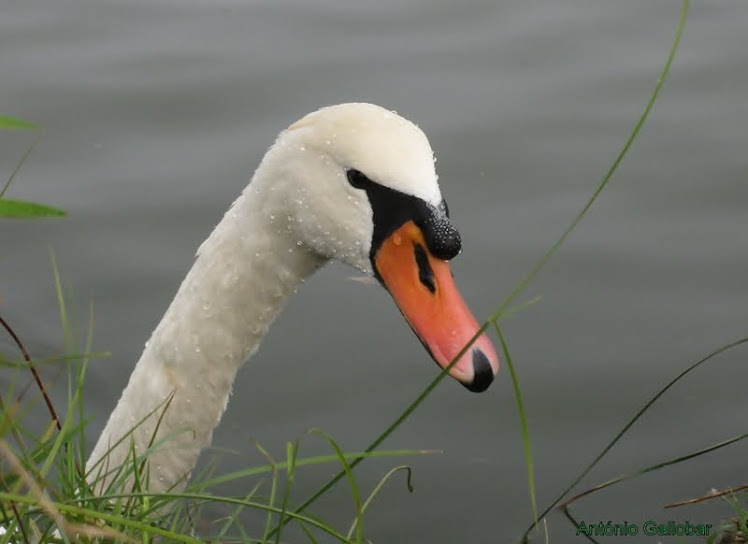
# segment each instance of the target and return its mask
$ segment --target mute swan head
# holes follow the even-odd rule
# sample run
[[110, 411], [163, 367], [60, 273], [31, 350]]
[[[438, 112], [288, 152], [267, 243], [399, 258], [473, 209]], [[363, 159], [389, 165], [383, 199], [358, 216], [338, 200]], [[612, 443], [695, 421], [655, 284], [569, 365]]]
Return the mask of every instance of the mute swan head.
[[[323, 108], [304, 117], [282, 132], [263, 160], [253, 181], [247, 189], [265, 195], [269, 219], [277, 228], [277, 234], [290, 237], [296, 244], [326, 260], [337, 259], [375, 277], [390, 293], [405, 318], [429, 353], [442, 368], [446, 367], [478, 330], [478, 325], [457, 291], [447, 262], [461, 251], [460, 235], [450, 220], [448, 209], [439, 189], [432, 150], [424, 133], [414, 124], [393, 112], [371, 104], [352, 103]], [[483, 334], [449, 371], [451, 375], [472, 391], [483, 391], [490, 385], [498, 369], [498, 358], [490, 341]], [[263, 177], [259, 172], [274, 172]]]
[[342, 104], [311, 113], [282, 132], [259, 165], [249, 185], [198, 250], [198, 256], [144, 350], [87, 463], [87, 472], [101, 494], [133, 453], [143, 454], [156, 442], [173, 434], [169, 447], [148, 454], [153, 471], [145, 471], [150, 491], [177, 489], [187, 480], [203, 447], [207, 446], [226, 406], [236, 373], [244, 360], [252, 354], [289, 295], [323, 262], [335, 258], [375, 277], [391, 295], [406, 320], [437, 364], [444, 368], [457, 358], [448, 374], [476, 393], [487, 389], [498, 370], [498, 358], [489, 339], [482, 334], [462, 356], [456, 358], [480, 328], [457, 290], [447, 262], [461, 250], [460, 236], [451, 221], [437, 182], [432, 151], [426, 137], [414, 124], [385, 109], [367, 104]]

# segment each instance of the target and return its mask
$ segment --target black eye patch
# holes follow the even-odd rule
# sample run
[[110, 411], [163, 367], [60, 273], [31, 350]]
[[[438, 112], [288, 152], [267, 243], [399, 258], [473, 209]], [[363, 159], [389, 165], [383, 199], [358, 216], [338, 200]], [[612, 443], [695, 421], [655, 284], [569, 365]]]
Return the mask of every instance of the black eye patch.
[[438, 209], [421, 199], [378, 184], [356, 169], [348, 169], [347, 178], [353, 187], [365, 190], [372, 206], [374, 227], [370, 255], [372, 262], [377, 251], [385, 239], [402, 225], [411, 220], [421, 229], [428, 248], [435, 257], [446, 260], [454, 258], [461, 251], [461, 241], [459, 233], [450, 220], [446, 203], [442, 200]]

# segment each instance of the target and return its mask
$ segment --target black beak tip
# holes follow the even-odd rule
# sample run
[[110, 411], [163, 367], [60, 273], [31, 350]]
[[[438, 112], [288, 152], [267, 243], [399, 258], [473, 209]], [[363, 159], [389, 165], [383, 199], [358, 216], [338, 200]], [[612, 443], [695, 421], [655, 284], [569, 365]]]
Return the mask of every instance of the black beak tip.
[[463, 384], [469, 391], [478, 393], [486, 390], [491, 384], [494, 378], [493, 370], [486, 355], [479, 349], [473, 349], [472, 354], [472, 361], [474, 373], [473, 381], [468, 384]]

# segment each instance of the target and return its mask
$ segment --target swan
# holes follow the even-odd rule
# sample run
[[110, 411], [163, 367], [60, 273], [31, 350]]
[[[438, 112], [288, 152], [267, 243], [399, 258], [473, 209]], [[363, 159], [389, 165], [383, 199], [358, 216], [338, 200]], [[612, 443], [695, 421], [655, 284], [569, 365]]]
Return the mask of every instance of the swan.
[[[225, 410], [237, 370], [253, 354], [285, 301], [306, 278], [334, 258], [374, 278], [389, 292], [410, 327], [436, 363], [444, 369], [480, 328], [455, 286], [447, 261], [461, 252], [461, 241], [438, 186], [433, 153], [426, 136], [416, 125], [391, 111], [365, 102], [325, 107], [309, 114], [282, 131], [259, 164], [253, 178], [197, 252], [195, 262], [144, 349], [87, 462], [88, 479], [101, 493], [133, 451], [139, 455], [158, 443], [148, 455], [149, 470], [143, 476], [148, 489], [153, 492], [183, 488]], [[448, 373], [472, 392], [487, 390], [498, 370], [499, 359], [490, 340], [483, 334]]]

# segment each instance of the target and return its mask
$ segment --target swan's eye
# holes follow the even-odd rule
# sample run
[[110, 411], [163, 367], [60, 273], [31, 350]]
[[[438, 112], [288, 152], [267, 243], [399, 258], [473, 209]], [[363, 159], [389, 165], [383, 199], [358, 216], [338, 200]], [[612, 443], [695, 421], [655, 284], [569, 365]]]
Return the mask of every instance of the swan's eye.
[[[373, 181], [363, 173], [355, 169], [348, 169], [345, 174], [352, 187], [365, 190], [373, 213], [374, 231], [372, 237], [370, 255], [372, 259], [384, 240], [397, 229], [408, 221], [414, 221], [423, 233], [427, 248], [438, 259], [449, 260], [456, 256], [461, 250], [461, 243], [459, 234], [449, 219], [449, 210], [444, 199], [436, 207], [415, 196], [406, 194]], [[427, 273], [421, 278], [428, 278]], [[424, 285], [428, 286], [427, 280]]]

